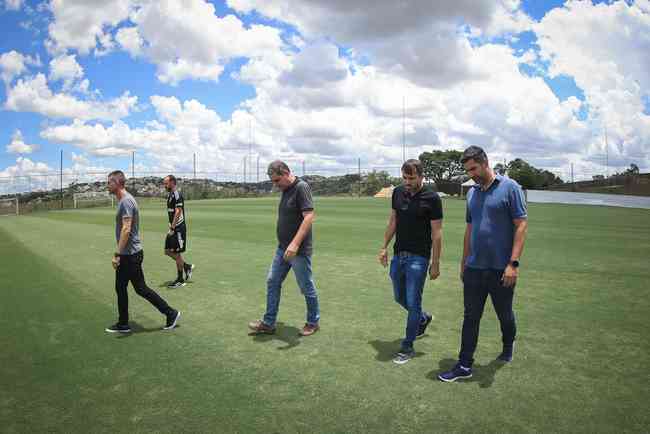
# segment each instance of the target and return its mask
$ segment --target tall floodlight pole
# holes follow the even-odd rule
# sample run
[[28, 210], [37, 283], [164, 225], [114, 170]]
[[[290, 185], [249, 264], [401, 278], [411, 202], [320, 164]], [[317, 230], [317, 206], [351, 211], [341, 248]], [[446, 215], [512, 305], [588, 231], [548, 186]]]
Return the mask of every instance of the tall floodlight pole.
[[605, 141], [606, 161], [606, 178], [610, 177], [609, 176], [608, 174], [609, 172], [608, 153], [608, 141], [607, 130], [606, 125], [604, 129], [605, 135]]
[[63, 181], [63, 150], [61, 150], [60, 153], [60, 193], [61, 209], [63, 209], [64, 205]]
[[405, 130], [405, 111], [406, 113], [405, 104], [405, 96], [403, 96], [403, 130], [402, 157], [402, 162], [406, 161], [406, 149]]

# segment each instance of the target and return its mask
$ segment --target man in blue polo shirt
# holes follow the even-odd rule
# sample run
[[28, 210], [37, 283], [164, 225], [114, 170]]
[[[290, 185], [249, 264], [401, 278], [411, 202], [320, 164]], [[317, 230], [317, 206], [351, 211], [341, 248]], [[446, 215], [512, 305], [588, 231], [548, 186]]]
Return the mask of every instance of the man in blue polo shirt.
[[467, 197], [466, 229], [464, 239], [463, 257], [461, 263], [460, 277], [464, 285], [464, 316], [461, 345], [458, 362], [452, 370], [437, 375], [441, 381], [450, 382], [471, 377], [474, 351], [477, 345], [480, 322], [488, 293], [491, 299], [501, 326], [503, 349], [497, 359], [503, 362], [512, 362], [516, 331], [515, 316], [512, 308], [515, 286], [517, 281], [520, 257], [522, 253], [527, 230], [527, 212], [525, 199], [521, 187], [512, 179], [496, 174], [490, 166], [484, 150], [476, 146], [471, 146], [464, 151], [461, 161], [467, 173], [477, 184], [469, 190]]

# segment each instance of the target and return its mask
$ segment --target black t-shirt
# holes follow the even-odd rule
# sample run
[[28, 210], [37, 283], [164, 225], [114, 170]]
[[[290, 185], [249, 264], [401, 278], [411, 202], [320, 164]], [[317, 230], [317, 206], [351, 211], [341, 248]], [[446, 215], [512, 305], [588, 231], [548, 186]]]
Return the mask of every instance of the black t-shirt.
[[443, 218], [442, 204], [439, 195], [425, 185], [420, 191], [411, 196], [402, 185], [394, 189], [392, 196], [392, 208], [396, 210], [397, 219], [396, 240], [394, 244], [394, 254], [404, 251], [430, 258], [432, 245], [431, 234], [431, 220], [439, 220]]
[[172, 224], [174, 217], [176, 208], [181, 208], [181, 213], [179, 219], [177, 223], [177, 227], [185, 226], [184, 204], [184, 200], [182, 194], [177, 190], [170, 192], [167, 199], [167, 208], [169, 223]]
[[[287, 190], [283, 191], [278, 209], [277, 236], [280, 248], [286, 249], [292, 241], [304, 219], [302, 213], [306, 211], [312, 211], [314, 209], [310, 186], [304, 181], [297, 178]], [[298, 251], [298, 254], [308, 256], [312, 254], [312, 231], [310, 227]]]

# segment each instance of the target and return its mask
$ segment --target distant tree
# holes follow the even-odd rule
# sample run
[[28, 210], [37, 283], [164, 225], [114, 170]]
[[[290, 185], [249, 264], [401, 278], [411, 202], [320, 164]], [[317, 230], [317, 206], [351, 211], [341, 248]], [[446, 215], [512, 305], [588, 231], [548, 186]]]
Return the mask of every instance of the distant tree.
[[639, 168], [636, 164], [632, 163], [628, 169], [623, 173], [626, 175], [638, 175], [639, 173]]
[[462, 156], [462, 152], [454, 150], [449, 150], [443, 151], [436, 150], [420, 154], [419, 159], [423, 165], [424, 175], [426, 179], [434, 181], [450, 180], [464, 173], [464, 168], [460, 161]]
[[366, 176], [365, 181], [362, 182], [363, 185], [361, 193], [363, 195], [373, 196], [378, 192], [385, 187], [392, 185], [392, 181], [391, 177], [389, 173], [384, 171], [380, 171], [378, 172], [374, 170]]
[[517, 159], [510, 161], [507, 166], [507, 172], [509, 177], [516, 180], [524, 189], [529, 189], [544, 188], [553, 185], [565, 183], [564, 181], [548, 170], [537, 169], [522, 159], [517, 158]]

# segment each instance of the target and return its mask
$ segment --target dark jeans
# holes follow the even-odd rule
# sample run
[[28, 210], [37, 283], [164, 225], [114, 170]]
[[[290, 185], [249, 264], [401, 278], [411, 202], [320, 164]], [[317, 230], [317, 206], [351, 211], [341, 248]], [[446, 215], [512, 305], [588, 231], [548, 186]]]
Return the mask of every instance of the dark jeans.
[[459, 360], [462, 366], [471, 367], [474, 361], [473, 356], [477, 345], [480, 323], [488, 293], [489, 294], [499, 320], [502, 334], [502, 341], [504, 346], [511, 346], [515, 340], [516, 332], [515, 316], [512, 308], [514, 293], [514, 286], [510, 288], [504, 287], [501, 282], [503, 270], [485, 270], [469, 268], [465, 268], [463, 277], [464, 283], [464, 318], [462, 330], [462, 339]]
[[115, 287], [118, 301], [119, 324], [127, 324], [129, 320], [127, 287], [130, 280], [137, 294], [144, 298], [157, 308], [164, 316], [173, 311], [173, 309], [158, 294], [146, 285], [144, 274], [142, 269], [143, 257], [143, 250], [133, 255], [120, 255], [120, 264], [116, 271]]

